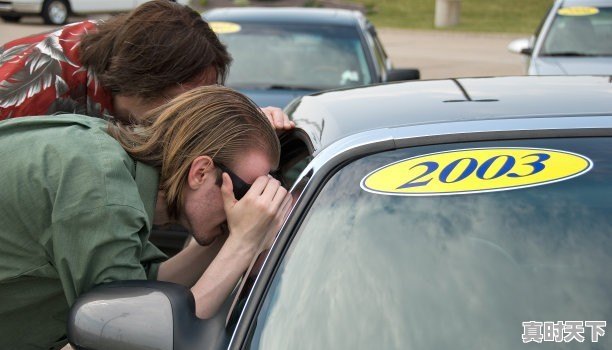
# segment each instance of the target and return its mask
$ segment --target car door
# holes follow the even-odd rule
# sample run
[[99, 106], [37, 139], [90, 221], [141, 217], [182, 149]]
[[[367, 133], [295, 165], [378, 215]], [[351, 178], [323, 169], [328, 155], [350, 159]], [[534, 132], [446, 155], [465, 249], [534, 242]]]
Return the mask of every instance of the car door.
[[103, 1], [91, 0], [70, 0], [71, 9], [75, 12], [79, 13], [102, 12], [115, 12], [128, 11], [134, 8], [141, 3], [143, 3], [146, 1], [138, 0], [107, 0]]

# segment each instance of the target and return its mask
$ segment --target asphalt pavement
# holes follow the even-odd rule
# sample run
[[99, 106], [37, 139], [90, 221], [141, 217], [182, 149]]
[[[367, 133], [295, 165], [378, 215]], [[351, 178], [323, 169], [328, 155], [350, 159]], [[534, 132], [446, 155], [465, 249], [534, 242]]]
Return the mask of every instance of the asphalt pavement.
[[504, 34], [470, 33], [435, 31], [425, 31], [379, 28], [378, 33], [389, 56], [397, 68], [410, 68], [414, 67], [420, 69], [422, 79], [435, 79], [457, 77], [466, 77], [523, 75], [525, 70], [523, 56], [509, 52], [506, 47], [512, 40], [528, 36], [524, 34]]
[[[496, 34], [409, 30], [385, 28], [378, 28], [379, 36], [396, 68], [420, 68], [422, 79], [434, 79], [456, 77], [467, 77], [524, 74], [523, 59], [520, 55], [510, 53], [506, 48], [509, 42], [514, 39], [527, 36], [523, 34]], [[0, 20], [0, 44], [21, 37], [52, 30], [56, 27], [43, 25], [39, 18], [28, 18], [17, 24], [7, 23]]]

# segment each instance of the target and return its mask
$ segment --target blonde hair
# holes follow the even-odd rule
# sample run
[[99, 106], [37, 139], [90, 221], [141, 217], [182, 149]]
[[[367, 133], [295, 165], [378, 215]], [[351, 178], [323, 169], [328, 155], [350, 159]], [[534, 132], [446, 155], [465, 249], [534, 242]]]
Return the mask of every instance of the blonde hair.
[[272, 167], [277, 168], [280, 156], [280, 145], [274, 129], [262, 111], [247, 97], [229, 88], [214, 85], [198, 87], [180, 95], [166, 104], [154, 109], [145, 115], [139, 126], [133, 127], [116, 124], [109, 126], [109, 132], [122, 146], [132, 158], [151, 165], [160, 168], [160, 188], [164, 193], [167, 201], [169, 217], [176, 219], [180, 214], [180, 209], [184, 199], [184, 190], [191, 164], [196, 157], [204, 155], [210, 156], [215, 162], [232, 167], [238, 155], [249, 149], [258, 148], [268, 154]]

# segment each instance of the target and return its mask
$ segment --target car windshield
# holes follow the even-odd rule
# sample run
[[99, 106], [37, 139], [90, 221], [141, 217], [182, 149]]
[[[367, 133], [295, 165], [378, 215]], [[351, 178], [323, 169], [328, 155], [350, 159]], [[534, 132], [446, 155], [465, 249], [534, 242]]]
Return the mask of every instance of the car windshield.
[[[535, 332], [539, 328], [528, 328], [531, 321], [539, 323], [542, 349], [612, 349], [612, 334], [592, 335], [598, 321], [612, 321], [612, 272], [612, 138], [583, 138], [579, 139], [550, 139], [471, 143], [417, 147], [374, 154], [350, 163], [333, 175], [316, 198], [278, 268], [261, 308], [250, 343], [250, 349], [484, 349], [510, 350], [524, 348], [524, 335]], [[457, 195], [405, 196], [378, 194], [361, 189], [360, 181], [376, 169], [412, 157], [455, 149], [475, 149], [501, 146], [511, 148], [523, 147], [559, 150], [581, 155], [592, 161], [593, 167], [581, 175], [562, 181], [517, 189]], [[479, 173], [484, 166], [470, 169], [487, 181], [509, 169], [500, 157], [493, 157], [497, 173]], [[546, 164], [545, 157], [521, 157], [525, 165], [522, 176], [538, 171], [538, 163]], [[462, 158], [459, 172], [445, 174], [449, 183], [459, 181], [470, 167], [470, 158]], [[580, 322], [582, 341], [570, 337], [571, 322]], [[542, 327], [562, 321], [562, 329]], [[427, 181], [427, 175], [418, 180]]]
[[355, 27], [319, 25], [239, 23], [239, 30], [219, 34], [221, 41], [227, 45], [233, 59], [226, 85], [236, 88], [293, 89], [317, 90], [362, 85], [371, 83], [371, 78], [360, 37]]
[[554, 20], [543, 44], [542, 50], [540, 54], [544, 56], [612, 56], [612, 7], [588, 7], [584, 8], [563, 8], [559, 10]]

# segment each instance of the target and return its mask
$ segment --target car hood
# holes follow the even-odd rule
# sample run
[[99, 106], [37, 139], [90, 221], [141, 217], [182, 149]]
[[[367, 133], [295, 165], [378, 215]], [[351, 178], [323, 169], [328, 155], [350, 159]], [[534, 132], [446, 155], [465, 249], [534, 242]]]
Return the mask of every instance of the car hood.
[[612, 75], [612, 57], [545, 57], [543, 58], [535, 58], [529, 72], [530, 75]]
[[310, 94], [316, 92], [311, 90], [297, 90], [273, 89], [269, 90], [265, 89], [259, 89], [237, 88], [237, 90], [251, 98], [258, 106], [263, 107], [271, 106], [283, 108], [295, 98]]

